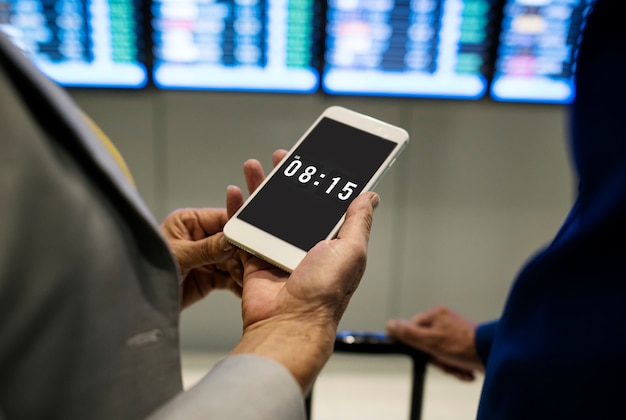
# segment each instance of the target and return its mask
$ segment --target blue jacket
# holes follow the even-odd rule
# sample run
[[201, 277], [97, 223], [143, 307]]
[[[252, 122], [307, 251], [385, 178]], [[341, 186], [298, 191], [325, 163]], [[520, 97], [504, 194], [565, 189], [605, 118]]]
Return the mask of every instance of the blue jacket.
[[587, 21], [579, 51], [576, 73], [576, 97], [570, 112], [570, 147], [578, 178], [578, 196], [570, 213], [553, 241], [531, 259], [518, 275], [499, 321], [479, 326], [475, 345], [486, 364], [486, 375], [478, 413], [480, 420], [551, 419], [611, 419], [626, 418], [626, 406], [623, 402], [626, 388], [626, 22], [626, 3], [622, 0], [598, 0]]

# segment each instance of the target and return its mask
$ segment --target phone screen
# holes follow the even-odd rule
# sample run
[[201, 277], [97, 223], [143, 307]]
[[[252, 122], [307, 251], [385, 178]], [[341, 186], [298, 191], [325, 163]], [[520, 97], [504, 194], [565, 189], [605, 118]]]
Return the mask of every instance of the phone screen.
[[273, 176], [241, 212], [237, 217], [305, 251], [309, 251], [319, 241], [325, 239], [344, 214], [352, 200], [356, 198], [394, 149], [397, 143], [328, 118], [324, 117], [279, 167]]

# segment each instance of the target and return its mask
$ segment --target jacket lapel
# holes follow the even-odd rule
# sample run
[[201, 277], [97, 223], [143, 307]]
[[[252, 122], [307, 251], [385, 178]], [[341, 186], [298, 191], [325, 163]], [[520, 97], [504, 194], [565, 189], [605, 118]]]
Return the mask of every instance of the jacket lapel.
[[0, 31], [0, 61], [7, 69], [24, 101], [31, 109], [44, 106], [51, 111], [49, 118], [58, 119], [54, 123], [63, 125], [65, 130], [69, 131], [72, 135], [64, 137], [64, 141], [74, 142], [94, 164], [97, 170], [101, 171], [116, 187], [120, 193], [142, 217], [148, 223], [158, 232], [158, 224], [120, 165], [87, 120], [82, 112], [68, 94], [60, 87], [40, 72], [32, 63], [4, 34]]

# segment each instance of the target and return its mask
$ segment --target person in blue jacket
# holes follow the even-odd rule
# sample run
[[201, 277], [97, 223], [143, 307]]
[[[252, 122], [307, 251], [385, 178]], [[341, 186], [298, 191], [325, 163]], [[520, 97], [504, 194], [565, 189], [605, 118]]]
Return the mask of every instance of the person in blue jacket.
[[626, 4], [623, 0], [597, 0], [587, 18], [580, 45], [575, 74], [576, 97], [570, 112], [570, 146], [578, 181], [578, 195], [569, 215], [551, 243], [539, 252], [523, 267], [513, 285], [499, 320], [477, 326], [449, 308], [435, 308], [410, 320], [390, 320], [387, 329], [391, 336], [431, 354], [434, 363], [463, 379], [471, 379], [475, 371], [484, 369], [485, 375], [477, 418], [490, 420], [541, 419], [609, 419], [626, 418], [626, 408], [623, 403], [626, 379]]

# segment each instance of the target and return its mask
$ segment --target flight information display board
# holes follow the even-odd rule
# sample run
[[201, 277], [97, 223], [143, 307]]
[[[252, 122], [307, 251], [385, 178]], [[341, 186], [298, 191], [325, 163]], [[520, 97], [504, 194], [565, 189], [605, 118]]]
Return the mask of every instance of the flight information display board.
[[497, 0], [329, 0], [327, 15], [325, 65], [322, 81], [323, 88], [327, 93], [336, 94], [415, 96], [472, 99], [479, 99], [486, 93], [489, 61], [494, 32], [499, 24], [494, 20], [497, 10]]
[[490, 94], [495, 100], [504, 101], [557, 103], [570, 103], [575, 95], [573, 84], [573, 74], [578, 43], [584, 18], [590, 7], [589, 0], [506, 0], [495, 70]]
[[152, 22], [154, 45], [154, 65], [153, 80], [158, 87], [168, 89], [204, 89], [309, 93], [316, 91], [319, 85], [319, 73], [316, 62], [318, 58], [320, 26], [320, 4], [314, 0], [155, 0], [152, 7], [153, 18]]
[[148, 73], [142, 58], [142, 20], [140, 0], [0, 0], [0, 29], [25, 51], [42, 71], [58, 83], [65, 86], [94, 87], [119, 87], [138, 88], [146, 85]]

